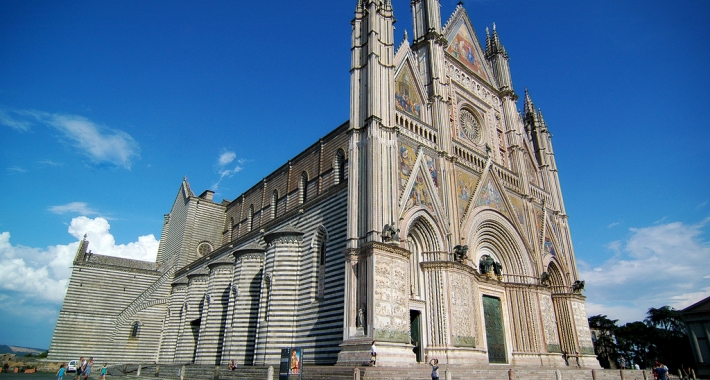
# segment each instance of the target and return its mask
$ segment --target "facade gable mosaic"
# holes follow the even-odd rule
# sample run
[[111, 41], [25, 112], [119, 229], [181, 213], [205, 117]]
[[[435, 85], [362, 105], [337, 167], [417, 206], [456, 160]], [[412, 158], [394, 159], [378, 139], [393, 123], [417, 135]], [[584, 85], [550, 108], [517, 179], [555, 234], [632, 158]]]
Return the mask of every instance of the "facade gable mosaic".
[[488, 74], [485, 65], [484, 56], [482, 50], [467, 16], [462, 12], [453, 26], [449, 29], [448, 38], [448, 45], [446, 52], [448, 53], [474, 73], [489, 83], [493, 83]]
[[423, 120], [423, 115], [425, 108], [425, 103], [422, 90], [419, 85], [411, 65], [409, 57], [406, 57], [399, 71], [396, 75], [395, 84], [395, 106], [398, 111], [405, 113], [419, 120]]
[[456, 194], [458, 210], [458, 214], [462, 221], [467, 207], [471, 201], [479, 180], [479, 177], [457, 167], [455, 176], [456, 178]]
[[400, 194], [403, 192], [413, 171], [414, 166], [417, 157], [415, 149], [408, 144], [404, 143], [400, 139], [399, 156], [399, 184]]
[[425, 153], [423, 148], [420, 147], [418, 154], [413, 167], [412, 172], [403, 193], [406, 197], [403, 196], [400, 201], [400, 217], [404, 217], [405, 214], [416, 208], [421, 208], [427, 211], [433, 218], [437, 219], [437, 224], [441, 226], [446, 226], [449, 224], [442, 218], [445, 214], [439, 190], [434, 181], [436, 179], [438, 184], [438, 172], [437, 165], [431, 157]]

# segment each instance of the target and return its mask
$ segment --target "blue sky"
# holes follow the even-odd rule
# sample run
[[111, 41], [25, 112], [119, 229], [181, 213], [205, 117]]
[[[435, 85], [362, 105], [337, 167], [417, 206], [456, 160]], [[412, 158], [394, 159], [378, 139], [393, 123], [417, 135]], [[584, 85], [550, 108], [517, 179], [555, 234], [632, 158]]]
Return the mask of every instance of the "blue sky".
[[[37, 1], [0, 1], [0, 195], [0, 337], [0, 343], [48, 348], [79, 237], [88, 232], [94, 252], [148, 259], [154, 255], [164, 214], [168, 212], [184, 175], [195, 190], [216, 189], [215, 199], [233, 198], [349, 118], [350, 25], [356, 0], [335, 2]], [[642, 319], [646, 309], [667, 304], [680, 308], [710, 294], [710, 127], [709, 2], [543, 1], [468, 1], [464, 4], [480, 38], [494, 21], [509, 55], [515, 89], [519, 95], [527, 87], [554, 135], [553, 141], [581, 277], [587, 280], [588, 314], [602, 313], [625, 322]], [[408, 0], [394, 0], [397, 43], [412, 26]], [[441, 0], [442, 17], [447, 20], [459, 1]]]

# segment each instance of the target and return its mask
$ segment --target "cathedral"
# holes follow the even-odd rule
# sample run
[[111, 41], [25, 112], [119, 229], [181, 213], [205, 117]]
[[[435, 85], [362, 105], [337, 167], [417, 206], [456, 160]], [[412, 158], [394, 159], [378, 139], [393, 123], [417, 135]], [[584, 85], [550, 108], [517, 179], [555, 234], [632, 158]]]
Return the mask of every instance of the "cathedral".
[[205, 364], [278, 365], [281, 348], [301, 347], [305, 365], [368, 365], [372, 343], [376, 341], [378, 366], [407, 366], [436, 357], [443, 364], [490, 364], [562, 366], [573, 357], [582, 367], [599, 368], [594, 352], [567, 219], [550, 132], [526, 90], [519, 112], [506, 51], [494, 25], [480, 40], [462, 4], [442, 23], [439, 0], [412, 0], [413, 32], [394, 42], [394, 15], [390, 0], [353, 0], [350, 119], [233, 199], [216, 202], [210, 189], [196, 195], [185, 178], [165, 219], [155, 263], [109, 257], [91, 251], [86, 237], [77, 251], [68, 288], [51, 343], [48, 359], [60, 361], [85, 356], [112, 363]]

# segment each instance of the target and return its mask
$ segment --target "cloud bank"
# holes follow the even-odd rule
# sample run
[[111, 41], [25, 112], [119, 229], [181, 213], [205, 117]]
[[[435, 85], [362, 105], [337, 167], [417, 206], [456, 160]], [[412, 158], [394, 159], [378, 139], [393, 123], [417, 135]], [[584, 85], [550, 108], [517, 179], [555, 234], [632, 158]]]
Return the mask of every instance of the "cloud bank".
[[95, 164], [110, 164], [130, 170], [133, 160], [140, 158], [138, 143], [127, 132], [98, 124], [82, 116], [63, 114], [51, 114], [46, 112], [30, 110], [0, 110], [0, 125], [4, 125], [22, 132], [30, 130], [35, 123], [51, 127], [59, 131], [67, 142], [81, 152]]
[[659, 224], [643, 228], [631, 228], [629, 238], [624, 241], [611, 242], [606, 246], [616, 254], [599, 267], [580, 271], [581, 278], [586, 280], [587, 310], [589, 315], [605, 314], [614, 319], [619, 319], [623, 322], [642, 320], [650, 307], [672, 306], [678, 309], [686, 307], [710, 295], [710, 242], [703, 236], [710, 219], [708, 218], [698, 223], [690, 225], [679, 222]]
[[125, 244], [116, 244], [114, 237], [109, 231], [110, 225], [106, 219], [99, 217], [93, 219], [82, 216], [72, 219], [68, 231], [77, 241], [64, 245], [51, 246], [44, 249], [11, 244], [11, 232], [0, 232], [0, 299], [10, 299], [19, 304], [49, 304], [60, 305], [66, 292], [72, 263], [80, 241], [86, 233], [92, 251], [97, 254], [149, 261], [155, 261], [159, 242], [152, 234], [138, 237], [138, 241]]

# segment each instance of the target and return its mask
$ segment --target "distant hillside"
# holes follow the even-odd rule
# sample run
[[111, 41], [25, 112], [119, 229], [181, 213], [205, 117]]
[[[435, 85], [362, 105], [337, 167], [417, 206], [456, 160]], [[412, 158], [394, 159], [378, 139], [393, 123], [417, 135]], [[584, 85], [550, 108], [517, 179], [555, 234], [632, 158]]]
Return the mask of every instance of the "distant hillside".
[[40, 354], [48, 350], [46, 349], [32, 348], [13, 346], [4, 345], [0, 345], [0, 354], [12, 353], [18, 356], [23, 356], [31, 352], [33, 355]]

